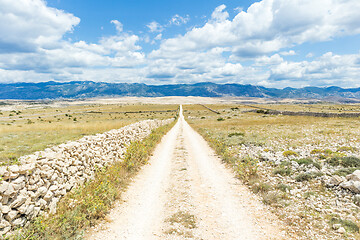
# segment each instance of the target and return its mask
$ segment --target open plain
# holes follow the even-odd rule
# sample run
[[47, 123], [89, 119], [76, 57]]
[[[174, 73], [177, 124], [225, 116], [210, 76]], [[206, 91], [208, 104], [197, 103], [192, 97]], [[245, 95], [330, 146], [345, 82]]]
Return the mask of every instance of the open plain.
[[[98, 173], [83, 187], [75, 188], [64, 199], [59, 201], [59, 212], [53, 215], [33, 219], [27, 227], [31, 230], [24, 233], [18, 232], [22, 236], [34, 236], [43, 238], [130, 239], [359, 239], [360, 197], [360, 160], [359, 156], [360, 118], [352, 117], [328, 117], [272, 115], [267, 110], [319, 113], [360, 113], [360, 104], [325, 103], [313, 100], [287, 100], [244, 98], [169, 97], [165, 98], [141, 98], [95, 99], [71, 101], [34, 102], [4, 101], [1, 106], [0, 124], [2, 146], [0, 153], [3, 165], [21, 165], [20, 156], [29, 154], [89, 135], [101, 133], [147, 119], [169, 119], [177, 116], [177, 122], [155, 149], [156, 141], [149, 138], [148, 143], [129, 144], [128, 150], [122, 149], [122, 157], [115, 159], [120, 164], [106, 167]], [[151, 144], [155, 150], [150, 158], [151, 148], [145, 153], [142, 148]], [[67, 215], [75, 209], [82, 209], [81, 215]], [[110, 188], [109, 179], [120, 181]], [[37, 191], [34, 187], [34, 196], [28, 195], [34, 202]], [[5, 175], [8, 183], [15, 181]], [[30, 175], [26, 173], [23, 179], [30, 179]], [[184, 110], [177, 111], [181, 103]], [[81, 201], [86, 195], [92, 198]]]

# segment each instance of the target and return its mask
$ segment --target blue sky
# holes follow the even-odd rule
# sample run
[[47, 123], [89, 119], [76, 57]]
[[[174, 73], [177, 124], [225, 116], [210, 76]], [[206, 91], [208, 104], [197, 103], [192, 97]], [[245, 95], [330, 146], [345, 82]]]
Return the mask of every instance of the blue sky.
[[105, 0], [100, 1], [90, 0], [0, 0], [0, 83], [12, 82], [71, 81], [94, 81], [163, 84], [206, 82], [250, 84], [281, 88], [285, 87], [324, 86], [360, 87], [360, 13], [360, 0], [282, 0], [240, 1], [198, 0], [154, 1], [136, 0], [125, 1]]

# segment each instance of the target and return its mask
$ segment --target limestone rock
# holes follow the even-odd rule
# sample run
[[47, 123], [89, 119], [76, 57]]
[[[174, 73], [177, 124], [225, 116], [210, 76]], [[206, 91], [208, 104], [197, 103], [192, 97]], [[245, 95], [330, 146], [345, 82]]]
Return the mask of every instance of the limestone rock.
[[360, 181], [360, 170], [357, 170], [355, 171], [351, 174], [347, 175], [346, 178], [347, 180]]
[[52, 199], [54, 195], [52, 191], [49, 190], [43, 198], [44, 200], [48, 202]]
[[2, 219], [0, 223], [0, 235], [2, 235], [2, 236], [9, 232], [11, 229], [11, 224], [7, 221], [3, 219]]
[[335, 176], [332, 176], [329, 183], [332, 185], [338, 186], [339, 185], [344, 181], [346, 180], [344, 178], [337, 175], [333, 175]]
[[345, 189], [347, 189], [355, 193], [360, 193], [360, 181], [356, 181], [350, 180], [351, 181], [347, 181], [340, 184], [340, 188], [341, 187]]
[[35, 210], [35, 205], [29, 205], [26, 210], [24, 214], [27, 215], [32, 215]]
[[3, 193], [8, 189], [9, 183], [5, 181], [2, 181], [1, 185], [0, 186], [0, 192]]
[[1, 209], [2, 213], [5, 214], [9, 213], [11, 210], [11, 208], [9, 206], [5, 205], [3, 205]]
[[16, 201], [14, 201], [10, 204], [10, 208], [16, 208], [22, 205], [26, 201], [27, 197], [26, 195], [20, 195], [14, 200]]
[[47, 188], [45, 187], [40, 187], [35, 194], [36, 199], [37, 198], [46, 194], [47, 192]]
[[26, 220], [26, 218], [22, 217], [20, 218], [18, 218], [13, 221], [13, 225], [17, 227], [22, 226], [25, 224]]
[[9, 221], [10, 222], [12, 222], [17, 216], [19, 212], [15, 210], [11, 210], [5, 217], [5, 219]]

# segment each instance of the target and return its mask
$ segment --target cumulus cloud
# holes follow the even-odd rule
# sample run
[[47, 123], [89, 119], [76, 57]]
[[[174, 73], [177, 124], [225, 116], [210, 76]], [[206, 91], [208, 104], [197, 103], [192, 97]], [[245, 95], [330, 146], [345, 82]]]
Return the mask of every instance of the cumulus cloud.
[[184, 17], [181, 16], [177, 14], [173, 16], [169, 22], [169, 25], [174, 25], [179, 26], [183, 24], [186, 24], [190, 19], [189, 15], [187, 15]]
[[64, 34], [72, 31], [75, 26], [79, 24], [80, 19], [69, 13], [53, 8], [47, 7], [45, 2], [42, 0], [34, 0], [30, 1], [26, 0], [18, 0], [14, 1], [10, 0], [0, 0], [0, 53], [23, 52], [30, 52], [35, 51], [39, 48], [54, 48], [58, 47], [58, 41], [61, 40]]
[[112, 22], [115, 26], [118, 33], [121, 33], [123, 30], [123, 24], [117, 20], [111, 20], [111, 24]]
[[[116, 27], [116, 34], [102, 38], [98, 41], [93, 43], [81, 40], [73, 42], [62, 37], [73, 30], [81, 20], [69, 13], [46, 6], [46, 2], [42, 0], [0, 0], [0, 82], [19, 81], [43, 81], [54, 80], [59, 81], [82, 80], [144, 82], [149, 84], [170, 83], [184, 83], [208, 81], [221, 83], [232, 82], [244, 84], [259, 84], [271, 87], [302, 86], [313, 85], [317, 86], [338, 85], [351, 87], [360, 86], [360, 53], [354, 54], [340, 55], [330, 52], [316, 58], [312, 55], [307, 55], [307, 60], [289, 61], [287, 56], [297, 55], [298, 60], [301, 56], [302, 49], [297, 52], [289, 49], [307, 42], [319, 42], [360, 33], [360, 16], [357, 11], [360, 7], [360, 0], [319, 0], [315, 1], [305, 0], [262, 0], [251, 5], [247, 10], [237, 8], [235, 17], [230, 18], [225, 5], [217, 6], [203, 26], [192, 28], [183, 35], [166, 39], [164, 32], [167, 27], [180, 25], [188, 23], [190, 17], [176, 14], [164, 25], [154, 21], [147, 25], [149, 32], [138, 35], [128, 33], [123, 30], [123, 24], [115, 19], [110, 22]], [[147, 53], [141, 48], [140, 42], [154, 43], [160, 40], [160, 46]], [[249, 60], [244, 65], [243, 60]]]
[[229, 14], [229, 13], [225, 11], [224, 11], [226, 7], [223, 3], [222, 5], [218, 6], [213, 12], [211, 16], [212, 20], [219, 21], [217, 22], [222, 22], [226, 20], [227, 18], [228, 20]]
[[291, 51], [286, 51], [280, 52], [281, 55], [286, 56], [291, 56], [296, 55], [296, 52], [293, 50], [289, 50]]
[[164, 28], [162, 25], [155, 21], [153, 21], [146, 26], [148, 27], [150, 32], [161, 32], [165, 29]]
[[331, 52], [329, 52], [312, 61], [307, 61], [293, 62], [283, 61], [277, 65], [271, 67], [269, 79], [275, 81], [293, 81], [293, 84], [298, 85], [302, 84], [303, 85], [324, 86], [331, 85], [338, 85], [346, 87], [356, 86], [360, 86], [358, 79], [360, 79], [360, 63], [359, 65], [360, 54], [336, 55]]
[[360, 33], [360, 25], [355, 24], [360, 21], [360, 16], [355, 9], [360, 9], [360, 2], [356, 0], [341, 1], [339, 0], [320, 0], [316, 1], [308, 0], [296, 0], [292, 1], [276, 0], [264, 0], [253, 4], [246, 10], [237, 14], [234, 18], [229, 20], [229, 14], [225, 11], [226, 5], [221, 5], [215, 9], [210, 20], [204, 26], [195, 28], [188, 32], [184, 35], [164, 41], [161, 47], [164, 51], [192, 51], [198, 49], [209, 49], [215, 47], [230, 47], [232, 53], [240, 57], [255, 57], [278, 51], [283, 48], [301, 44], [305, 42], [326, 41], [339, 36], [352, 35]]

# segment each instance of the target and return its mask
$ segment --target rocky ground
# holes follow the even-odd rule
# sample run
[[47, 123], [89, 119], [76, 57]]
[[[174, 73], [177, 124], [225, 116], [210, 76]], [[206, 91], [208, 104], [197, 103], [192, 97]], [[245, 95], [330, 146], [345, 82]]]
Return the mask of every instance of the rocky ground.
[[262, 196], [264, 202], [272, 206], [274, 212], [288, 225], [288, 232], [293, 233], [295, 238], [302, 239], [359, 239], [358, 228], [360, 216], [360, 169], [360, 162], [359, 155], [360, 143], [355, 139], [345, 139], [333, 135], [326, 139], [320, 139], [320, 136], [313, 136], [313, 144], [293, 144], [280, 138], [266, 145], [242, 145], [232, 148], [240, 158], [247, 157], [258, 159], [258, 167], [259, 179], [254, 182], [248, 182], [251, 188]]

